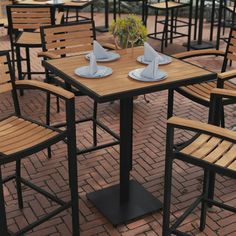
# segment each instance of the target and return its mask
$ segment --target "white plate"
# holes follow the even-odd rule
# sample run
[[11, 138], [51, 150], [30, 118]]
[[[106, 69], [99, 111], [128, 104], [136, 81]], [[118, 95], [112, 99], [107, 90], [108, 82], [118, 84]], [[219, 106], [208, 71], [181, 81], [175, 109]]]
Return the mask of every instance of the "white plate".
[[80, 67], [76, 69], [75, 70], [75, 74], [81, 77], [88, 78], [100, 78], [105, 77], [112, 74], [112, 69], [110, 67], [102, 66], [98, 66], [98, 71], [94, 74], [93, 75], [89, 74], [89, 66], [82, 66], [84, 67]]
[[[160, 56], [161, 60], [159, 61], [159, 65], [163, 65], [168, 64], [172, 62], [172, 58], [166, 55], [162, 54]], [[147, 65], [151, 63], [151, 61], [147, 61], [144, 59], [144, 55], [139, 56], [137, 57], [137, 61], [143, 64], [146, 64]]]
[[153, 82], [162, 80], [166, 78], [167, 78], [167, 73], [161, 70], [158, 70], [158, 73], [156, 78], [149, 78], [141, 76], [142, 71], [146, 68], [138, 68], [140, 69], [136, 69], [129, 72], [129, 76], [134, 79], [139, 81], [148, 82]]
[[55, 5], [60, 4], [64, 4], [64, 1], [62, 0], [50, 0], [45, 3], [50, 4], [54, 4]]
[[[118, 53], [112, 52], [107, 52], [108, 58], [96, 59], [96, 61], [101, 62], [107, 62], [116, 60], [120, 58], [120, 55]], [[85, 54], [85, 58], [88, 60], [90, 60], [90, 57], [91, 53], [90, 53], [86, 55]]]

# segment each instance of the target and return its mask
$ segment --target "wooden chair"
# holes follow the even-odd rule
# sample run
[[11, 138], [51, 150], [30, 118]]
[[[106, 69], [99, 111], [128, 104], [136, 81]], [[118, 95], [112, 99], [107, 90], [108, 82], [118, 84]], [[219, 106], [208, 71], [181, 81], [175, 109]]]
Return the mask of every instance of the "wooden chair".
[[[236, 213], [236, 208], [219, 202], [215, 200], [211, 191], [214, 190], [214, 178], [211, 178], [211, 175], [217, 173], [221, 175], [236, 179], [236, 132], [234, 131], [219, 127], [219, 111], [218, 107], [224, 98], [236, 101], [236, 90], [218, 89], [213, 89], [211, 97], [211, 108], [209, 113], [210, 117], [209, 122], [211, 124], [206, 124], [198, 121], [194, 121], [183, 119], [184, 118], [173, 117], [168, 120], [167, 129], [166, 151], [165, 170], [165, 178], [163, 214], [163, 236], [169, 236], [173, 234], [178, 235], [190, 235], [179, 231], [177, 228], [196, 207], [201, 203], [200, 226], [200, 230], [203, 231], [205, 227], [206, 221], [207, 205], [213, 205]], [[202, 193], [180, 217], [171, 225], [170, 224], [171, 187], [172, 177], [173, 161], [177, 159], [202, 168], [204, 171], [204, 180]], [[175, 129], [181, 129], [195, 132], [196, 134], [193, 138], [185, 142], [181, 147], [174, 147], [174, 139]]]
[[[47, 25], [51, 25], [55, 23], [55, 11], [54, 7], [50, 6], [34, 5], [35, 6], [29, 5], [12, 5], [7, 7], [7, 13], [9, 25], [9, 31], [13, 60], [14, 62], [14, 51], [16, 51], [16, 57], [18, 73], [18, 79], [21, 80], [27, 75], [30, 80], [32, 74], [42, 74], [42, 72], [31, 72], [30, 53], [30, 48], [41, 48], [42, 46], [40, 34], [38, 31], [40, 26]], [[25, 72], [22, 71], [22, 65], [21, 48], [25, 49], [26, 56], [25, 61], [26, 59], [26, 65], [27, 71]]]
[[8, 23], [7, 16], [5, 10], [6, 6], [12, 4], [12, 1], [8, 0], [3, 0], [5, 1], [1, 1], [0, 4], [0, 27], [8, 27]]
[[[50, 26], [45, 26], [40, 28], [42, 41], [42, 51], [44, 52], [39, 53], [39, 56], [44, 57], [45, 60], [54, 59], [58, 58], [78, 55], [83, 54], [90, 52], [93, 48], [92, 44], [96, 37], [94, 21], [88, 20], [88, 21], [72, 23]], [[72, 91], [76, 96], [83, 96], [84, 94], [68, 84], [63, 81], [59, 78], [46, 72], [46, 82], [55, 84], [63, 87], [68, 90]], [[94, 102], [93, 110], [93, 114], [92, 118], [88, 118], [84, 120], [75, 121], [79, 123], [82, 122], [92, 120], [93, 124], [93, 146], [97, 146], [97, 102]], [[50, 124], [50, 96], [47, 100], [48, 105], [47, 116], [47, 123]]]
[[[168, 41], [173, 42], [173, 39], [183, 37], [187, 37], [187, 48], [189, 51], [190, 47], [191, 34], [192, 18], [192, 0], [190, 0], [190, 3], [182, 3], [179, 1], [172, 0], [174, 1], [167, 0], [161, 1], [160, 0], [156, 3], [150, 4], [149, 3], [147, 9], [149, 8], [154, 10], [155, 12], [154, 32], [149, 34], [148, 33], [148, 37], [161, 41], [161, 52], [165, 51], [164, 50], [164, 44], [166, 48], [168, 45]], [[188, 22], [178, 19], [177, 16], [178, 11], [184, 8], [188, 8], [189, 14], [189, 18]], [[165, 19], [163, 20], [159, 20], [157, 15], [161, 12], [159, 11], [164, 11], [165, 13]], [[184, 27], [187, 27], [187, 33], [181, 32], [177, 30]], [[158, 31], [157, 24], [164, 24], [164, 28]]]
[[[218, 87], [227, 89], [236, 90], [236, 85], [229, 80], [236, 76], [236, 70], [226, 71], [227, 67], [228, 60], [236, 61], [236, 29], [231, 29], [227, 46], [225, 52], [217, 50], [201, 50], [191, 51], [173, 55], [173, 56], [177, 58], [182, 59], [190, 58], [196, 56], [203, 56], [210, 55], [223, 56], [224, 58], [221, 73], [218, 73], [218, 78], [215, 80], [193, 85], [181, 87], [175, 90], [179, 93], [195, 102], [207, 107], [211, 106], [210, 105], [210, 93], [212, 89]], [[224, 106], [232, 103], [231, 99], [224, 99], [222, 104], [222, 108], [221, 123], [224, 128]], [[171, 99], [170, 98], [169, 109], [170, 112], [167, 117], [171, 117], [173, 113], [173, 96], [174, 90], [169, 91]]]
[[[14, 101], [15, 114], [11, 115], [0, 121], [0, 219], [1, 235], [5, 236], [10, 235], [22, 235], [33, 228], [46, 221], [57, 214], [71, 207], [72, 209], [73, 236], [79, 236], [78, 199], [76, 149], [75, 120], [74, 94], [61, 88], [41, 82], [33, 80], [29, 81], [27, 80], [15, 81], [13, 70], [10, 61], [9, 53], [1, 51], [0, 54], [0, 93], [10, 92]], [[66, 202], [33, 184], [21, 176], [21, 160], [54, 144], [66, 139], [68, 154], [68, 166], [71, 201]], [[60, 205], [60, 206], [41, 218], [22, 229], [16, 233], [9, 232], [7, 225], [7, 220], [4, 199], [3, 184], [12, 179], [16, 179], [16, 184], [19, 208], [23, 209], [22, 184], [23, 184], [38, 192], [56, 203]], [[65, 130], [57, 129], [28, 118], [22, 116], [17, 95], [17, 89], [36, 89], [41, 90], [47, 93], [51, 93], [59, 97], [65, 101], [66, 107], [66, 115], [67, 125]], [[3, 178], [1, 173], [1, 169], [5, 165], [12, 162], [16, 163], [16, 170], [14, 175]]]

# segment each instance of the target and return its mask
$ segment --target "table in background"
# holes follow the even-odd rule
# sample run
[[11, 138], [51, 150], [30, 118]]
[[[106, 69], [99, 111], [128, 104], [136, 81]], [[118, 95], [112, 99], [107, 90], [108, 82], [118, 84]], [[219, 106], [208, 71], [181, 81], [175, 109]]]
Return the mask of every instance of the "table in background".
[[167, 72], [167, 78], [158, 82], [139, 82], [128, 77], [128, 71], [145, 66], [137, 62], [136, 57], [143, 54], [143, 47], [137, 47], [139, 48], [119, 50], [121, 57], [119, 60], [100, 64], [108, 66], [113, 69], [113, 74], [105, 78], [93, 79], [82, 78], [74, 74], [75, 69], [79, 66], [88, 65], [88, 61], [82, 56], [71, 57], [47, 61], [43, 61], [43, 65], [50, 71], [54, 73], [70, 84], [79, 89], [94, 100], [100, 103], [112, 101], [116, 100], [120, 100], [120, 184], [115, 185], [95, 192], [89, 193], [88, 197], [94, 204], [108, 219], [113, 225], [117, 225], [156, 211], [162, 208], [161, 202], [134, 180], [130, 180], [130, 174], [132, 158], [132, 149], [133, 113], [133, 97], [136, 96], [168, 89], [172, 90], [177, 87], [207, 81], [215, 78], [216, 74], [186, 62], [174, 58], [171, 64], [161, 66], [161, 69]]

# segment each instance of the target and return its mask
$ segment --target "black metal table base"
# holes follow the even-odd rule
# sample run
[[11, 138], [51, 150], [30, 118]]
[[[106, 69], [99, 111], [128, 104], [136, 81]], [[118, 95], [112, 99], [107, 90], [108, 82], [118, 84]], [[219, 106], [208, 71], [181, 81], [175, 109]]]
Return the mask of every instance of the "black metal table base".
[[97, 29], [95, 30], [102, 33], [110, 31], [109, 30], [109, 28], [105, 26], [98, 26], [94, 28]]
[[116, 185], [94, 192], [87, 194], [88, 199], [92, 202], [109, 221], [115, 226], [120, 225], [118, 224], [126, 223], [130, 221], [138, 218], [144, 215], [152, 213], [161, 209], [163, 204], [156, 198], [137, 182], [133, 180], [130, 180], [129, 185], [129, 200], [125, 203], [120, 203], [120, 184]]
[[199, 41], [195, 41], [190, 43], [190, 48], [192, 49], [199, 50], [204, 49], [213, 48], [216, 46], [211, 42], [202, 41], [200, 45], [198, 42]]

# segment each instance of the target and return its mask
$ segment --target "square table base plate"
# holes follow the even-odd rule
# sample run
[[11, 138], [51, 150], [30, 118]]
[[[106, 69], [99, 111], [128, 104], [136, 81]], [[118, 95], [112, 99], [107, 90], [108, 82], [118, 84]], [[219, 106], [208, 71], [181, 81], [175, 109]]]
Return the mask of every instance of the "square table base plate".
[[213, 48], [216, 46], [211, 42], [202, 41], [201, 45], [200, 43], [199, 45], [197, 41], [195, 41], [190, 43], [190, 48], [197, 50], [212, 48]]
[[107, 219], [115, 226], [125, 223], [138, 218], [144, 215], [160, 210], [162, 207], [162, 203], [144, 188], [137, 182], [131, 179], [130, 183], [130, 192], [129, 201], [126, 203], [120, 204], [120, 184], [116, 185], [94, 192], [87, 194], [88, 199], [92, 202]]

